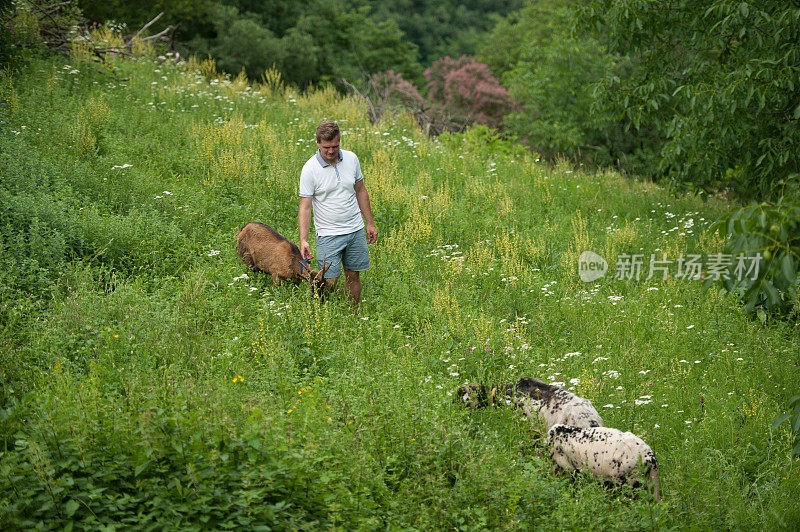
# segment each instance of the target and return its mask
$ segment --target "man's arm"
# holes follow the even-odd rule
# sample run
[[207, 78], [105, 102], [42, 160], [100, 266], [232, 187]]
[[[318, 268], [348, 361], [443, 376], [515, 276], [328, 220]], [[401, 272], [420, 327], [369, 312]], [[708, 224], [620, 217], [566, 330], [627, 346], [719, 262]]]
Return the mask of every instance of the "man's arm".
[[301, 197], [298, 216], [298, 220], [300, 243], [300, 247], [301, 255], [304, 260], [312, 258], [311, 250], [308, 241], [308, 237], [310, 228], [310, 224], [312, 209], [312, 198], [308, 197]]
[[363, 178], [355, 183], [354, 188], [358, 205], [365, 220], [367, 237], [369, 243], [376, 243], [378, 232], [373, 220], [373, 217], [368, 193], [364, 184]]

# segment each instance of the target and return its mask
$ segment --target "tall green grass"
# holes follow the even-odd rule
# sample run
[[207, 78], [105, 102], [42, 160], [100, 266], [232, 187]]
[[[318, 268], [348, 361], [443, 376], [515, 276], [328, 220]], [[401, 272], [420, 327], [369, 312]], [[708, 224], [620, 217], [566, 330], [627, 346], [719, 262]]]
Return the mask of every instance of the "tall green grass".
[[[649, 183], [558, 165], [551, 168], [479, 131], [432, 142], [401, 115], [370, 125], [363, 104], [323, 87], [301, 94], [275, 80], [256, 86], [218, 76], [210, 62], [175, 63], [161, 56], [117, 61], [108, 75], [79, 60], [30, 58], [21, 70], [0, 79], [9, 114], [0, 133], [0, 230], [2, 241], [0, 368], [0, 522], [5, 528], [68, 527], [355, 529], [793, 528], [800, 522], [798, 461], [789, 459], [791, 435], [769, 428], [799, 383], [797, 323], [750, 321], [733, 300], [694, 281], [674, 278], [631, 281], [607, 277], [586, 285], [577, 276], [577, 257], [591, 249], [613, 264], [624, 253], [716, 253], [722, 244], [703, 228], [727, 209], [725, 204], [673, 197]], [[279, 287], [244, 271], [233, 251], [233, 235], [247, 221], [263, 221], [295, 241], [299, 169], [314, 150], [313, 129], [325, 117], [340, 121], [343, 146], [359, 154], [380, 235], [363, 278], [363, 302], [356, 316], [340, 296], [319, 305], [303, 288]], [[525, 375], [561, 383], [593, 401], [608, 425], [635, 432], [651, 445], [659, 459], [664, 503], [657, 506], [645, 491], [611, 490], [588, 478], [555, 476], [539, 431], [513, 410], [464, 411], [452, 405], [453, 392], [462, 382], [508, 382]]]

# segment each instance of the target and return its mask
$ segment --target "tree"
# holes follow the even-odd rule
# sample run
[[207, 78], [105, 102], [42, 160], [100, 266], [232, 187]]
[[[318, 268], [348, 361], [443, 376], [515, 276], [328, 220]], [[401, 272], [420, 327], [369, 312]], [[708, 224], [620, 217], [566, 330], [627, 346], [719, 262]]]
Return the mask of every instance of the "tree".
[[575, 157], [592, 150], [605, 156], [602, 162], [608, 163], [608, 146], [602, 142], [604, 130], [610, 128], [613, 121], [606, 116], [593, 115], [590, 111], [592, 103], [590, 85], [602, 78], [614, 65], [613, 59], [595, 42], [570, 38], [556, 40], [548, 46], [532, 46], [524, 51], [516, 67], [506, 75], [507, 84], [517, 100], [521, 102], [521, 109], [506, 118], [506, 125], [517, 135], [525, 139], [542, 154], [550, 158], [560, 155]]
[[573, 9], [578, 0], [527, 0], [522, 8], [498, 20], [488, 35], [479, 43], [476, 54], [478, 59], [487, 64], [495, 76], [502, 80], [505, 73], [511, 71], [523, 57], [524, 51], [534, 47], [543, 47], [569, 36], [572, 23]]
[[380, 20], [393, 20], [410, 41], [418, 45], [422, 65], [429, 65], [443, 56], [459, 56], [463, 54], [474, 54], [487, 33], [496, 22], [496, 17], [508, 14], [518, 9], [522, 4], [521, 0], [471, 0], [466, 2], [451, 0], [402, 0], [391, 2], [381, 2], [360, 0], [362, 5], [370, 5], [375, 17]]
[[272, 65], [283, 67], [282, 42], [270, 31], [262, 26], [253, 15], [241, 15], [236, 7], [217, 5], [211, 8], [210, 14], [216, 33], [215, 38], [207, 40], [196, 38], [191, 44], [193, 48], [200, 49], [214, 57], [218, 66], [225, 71], [236, 74], [243, 70], [251, 79], [255, 79]]
[[435, 62], [423, 73], [428, 81], [427, 88], [428, 99], [439, 106], [465, 125], [473, 122], [497, 129], [502, 125], [503, 117], [514, 108], [513, 99], [508, 91], [491, 74], [487, 65], [477, 61], [472, 57], [464, 55], [457, 59], [453, 59], [447, 56]]
[[313, 37], [313, 41], [320, 48], [318, 81], [339, 83], [342, 78], [352, 82], [365, 83], [370, 74], [391, 69], [411, 79], [419, 76], [421, 68], [417, 60], [417, 49], [415, 45], [407, 41], [395, 22], [391, 20], [380, 22], [370, 16], [369, 8], [348, 9], [345, 3], [338, 0], [316, 0], [312, 8], [298, 20], [297, 29]]
[[122, 22], [128, 24], [129, 28], [136, 30], [151, 20], [160, 12], [165, 12], [163, 23], [172, 24], [189, 20], [201, 20], [208, 15], [208, 11], [212, 4], [210, 0], [148, 0], [136, 2], [132, 2], [125, 0], [77, 0], [77, 4], [86, 18], [93, 22], [104, 23], [109, 21]]
[[9, 61], [12, 55], [12, 41], [10, 37], [10, 32], [7, 27], [7, 19], [10, 18], [14, 11], [14, 5], [12, 0], [0, 0], [0, 68], [4, 67]]
[[610, 75], [625, 77], [632, 66], [629, 58], [609, 53], [598, 40], [573, 27], [575, 0], [565, 2], [558, 0], [529, 0], [523, 9], [500, 21], [482, 47], [481, 55], [498, 75], [518, 103], [518, 108], [504, 119], [504, 127], [550, 160], [559, 156], [599, 165], [612, 165], [639, 174], [649, 175], [654, 155], [660, 146], [658, 135], [647, 125], [626, 131], [626, 120], [594, 104], [593, 85]]
[[660, 158], [659, 171], [676, 189], [710, 193], [722, 188], [743, 200], [776, 197], [787, 183], [798, 180], [800, 172], [800, 58], [800, 5], [796, 2], [714, 0], [710, 2], [631, 0], [591, 0], [581, 12], [580, 24], [591, 25], [614, 53], [633, 56], [636, 65], [629, 78], [607, 75], [597, 87], [598, 104], [610, 106], [618, 117], [627, 117], [634, 125], [651, 124], [665, 133], [666, 139]]
[[[370, 73], [392, 69], [412, 77], [419, 76], [421, 69], [416, 60], [416, 47], [403, 39], [403, 34], [392, 21], [378, 22], [369, 16], [368, 9], [349, 10], [340, 0], [321, 1], [316, 0], [305, 6], [304, 12], [294, 19], [294, 11], [284, 14], [293, 25], [273, 32], [274, 23], [265, 24], [263, 14], [242, 11], [234, 5], [215, 4], [209, 10], [209, 26], [198, 30], [195, 37], [189, 42], [189, 48], [202, 55], [209, 54], [213, 56], [222, 70], [237, 75], [243, 68], [250, 79], [258, 79], [266, 69], [274, 65], [286, 81], [304, 87], [314, 83], [329, 82], [339, 85], [342, 79], [363, 84]], [[248, 5], [252, 3], [236, 2]]]

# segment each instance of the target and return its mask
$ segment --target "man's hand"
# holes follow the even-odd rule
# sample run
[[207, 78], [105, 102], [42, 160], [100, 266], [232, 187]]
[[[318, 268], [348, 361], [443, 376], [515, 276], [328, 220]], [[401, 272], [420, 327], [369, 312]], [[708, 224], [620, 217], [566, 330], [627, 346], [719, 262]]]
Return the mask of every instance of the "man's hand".
[[378, 232], [373, 220], [373, 217], [368, 193], [364, 184], [364, 180], [362, 179], [355, 183], [354, 189], [358, 205], [364, 218], [368, 243], [372, 244], [377, 241]]
[[313, 257], [309, 243], [306, 241], [302, 242], [301, 241], [300, 249], [301, 255], [303, 260], [307, 260], [313, 258]]
[[368, 242], [371, 244], [377, 241], [378, 232], [376, 227], [374, 223], [366, 224], [366, 230]]

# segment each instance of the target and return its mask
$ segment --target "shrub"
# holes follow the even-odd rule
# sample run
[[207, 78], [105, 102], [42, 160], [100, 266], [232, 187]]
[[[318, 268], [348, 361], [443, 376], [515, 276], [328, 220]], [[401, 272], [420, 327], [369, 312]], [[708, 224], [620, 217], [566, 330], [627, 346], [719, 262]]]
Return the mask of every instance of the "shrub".
[[72, 187], [58, 169], [42, 161], [38, 161], [12, 140], [4, 139], [0, 143], [3, 148], [0, 163], [4, 169], [0, 176], [0, 249], [2, 253], [3, 272], [0, 276], [0, 292], [3, 302], [0, 306], [0, 324], [16, 300], [30, 298], [44, 305], [51, 285], [59, 275], [65, 263], [77, 259], [95, 261], [114, 269], [118, 274], [131, 274], [144, 268], [169, 274], [192, 255], [188, 238], [166, 215], [146, 206], [134, 208], [124, 214], [113, 213], [107, 205], [86, 205], [87, 199]]
[[427, 80], [428, 99], [441, 108], [442, 112], [464, 126], [471, 123], [482, 124], [492, 128], [499, 128], [505, 115], [514, 108], [514, 102], [510, 94], [492, 75], [487, 65], [477, 61], [472, 57], [464, 55], [457, 59], [453, 59], [447, 56], [435, 62], [424, 73]]
[[[731, 265], [730, 278], [722, 281], [726, 289], [739, 295], [746, 303], [745, 310], [750, 311], [760, 308], [797, 312], [800, 299], [798, 295], [800, 264], [800, 201], [790, 195], [781, 198], [775, 203], [759, 203], [735, 210], [715, 223], [711, 229], [727, 240], [726, 252], [734, 257], [742, 254], [761, 257], [758, 271], [739, 280], [740, 275], [733, 275], [736, 261]], [[765, 318], [762, 312], [759, 317]]]
[[[246, 429], [242, 435], [224, 435], [220, 431], [189, 423], [162, 409], [141, 412], [138, 419], [103, 436], [93, 434], [55, 405], [49, 405], [55, 416], [39, 421], [73, 429], [57, 431], [58, 445], [49, 445], [43, 426], [29, 425], [14, 436], [13, 453], [3, 453], [3, 467], [0, 521], [13, 528], [28, 529], [42, 522], [81, 529], [116, 524], [138, 527], [183, 529], [200, 526], [213, 529], [267, 527], [297, 529], [330, 528], [331, 504], [350, 512], [350, 518], [364, 517], [346, 505], [354, 497], [346, 473], [328, 472], [319, 476], [320, 469], [331, 467], [332, 456], [278, 448], [262, 430]], [[16, 419], [26, 411], [14, 402], [4, 413], [2, 429], [19, 428]], [[135, 436], [149, 438], [147, 445], [133, 445]], [[109, 420], [98, 415], [97, 426], [104, 426]]]
[[515, 138], [506, 138], [502, 135], [484, 125], [477, 125], [472, 127], [460, 134], [451, 134], [446, 132], [439, 136], [438, 140], [449, 146], [454, 151], [460, 151], [465, 150], [469, 152], [475, 152], [479, 150], [483, 150], [493, 155], [504, 155], [520, 157], [524, 154], [525, 150], [524, 146]]

